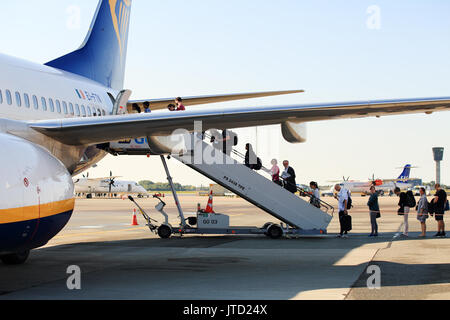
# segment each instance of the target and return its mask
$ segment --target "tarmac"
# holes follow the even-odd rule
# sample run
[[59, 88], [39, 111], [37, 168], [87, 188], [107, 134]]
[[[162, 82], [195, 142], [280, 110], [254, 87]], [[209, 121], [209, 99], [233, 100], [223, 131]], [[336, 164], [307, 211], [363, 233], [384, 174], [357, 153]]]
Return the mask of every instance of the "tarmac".
[[[380, 238], [369, 238], [370, 226], [365, 197], [354, 197], [353, 228], [348, 239], [335, 238], [340, 226], [336, 214], [325, 236], [274, 240], [261, 236], [186, 236], [162, 240], [148, 230], [142, 217], [138, 216], [139, 226], [131, 226], [133, 205], [129, 200], [77, 199], [74, 215], [66, 228], [45, 247], [33, 251], [26, 265], [10, 267], [0, 264], [0, 300], [109, 299], [194, 300], [204, 299], [211, 300], [347, 300], [450, 299], [450, 240], [432, 238], [436, 231], [436, 223], [433, 218], [428, 219], [428, 238], [418, 239], [420, 226], [415, 213], [410, 214], [410, 237], [399, 237], [403, 219], [396, 214], [398, 198], [380, 197], [382, 216], [379, 220]], [[268, 221], [275, 222], [274, 218], [241, 199], [214, 197], [214, 211], [230, 215], [233, 226], [261, 226]], [[195, 212], [199, 202], [204, 208], [208, 198], [181, 194], [180, 201], [185, 212]], [[81, 268], [81, 290], [69, 290], [67, 268], [73, 264]], [[368, 289], [367, 282], [372, 280], [367, 268], [374, 265], [380, 268], [380, 288]], [[153, 208], [158, 202], [154, 199], [140, 199], [139, 203], [157, 220], [162, 221], [162, 216]], [[172, 197], [166, 197], [167, 209], [171, 222], [177, 224], [177, 212]], [[323, 199], [336, 206], [336, 199]]]

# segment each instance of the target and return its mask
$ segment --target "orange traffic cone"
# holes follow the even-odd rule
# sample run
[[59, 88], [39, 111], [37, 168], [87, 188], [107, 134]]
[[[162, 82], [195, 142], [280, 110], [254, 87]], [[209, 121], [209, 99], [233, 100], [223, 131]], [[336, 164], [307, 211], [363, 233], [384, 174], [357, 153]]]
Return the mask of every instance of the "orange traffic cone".
[[133, 213], [132, 224], [130, 225], [134, 226], [138, 226], [139, 225], [137, 220], [136, 209], [134, 209]]
[[215, 213], [213, 209], [213, 191], [211, 191], [209, 197], [206, 209], [205, 208], [205, 213]]

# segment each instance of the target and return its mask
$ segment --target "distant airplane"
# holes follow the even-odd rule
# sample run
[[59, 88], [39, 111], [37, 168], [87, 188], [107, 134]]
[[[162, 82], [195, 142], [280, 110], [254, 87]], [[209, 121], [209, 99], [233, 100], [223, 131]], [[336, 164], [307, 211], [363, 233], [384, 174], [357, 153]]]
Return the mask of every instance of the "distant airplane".
[[[169, 112], [166, 105], [173, 102], [173, 97], [129, 101], [131, 90], [124, 88], [124, 80], [131, 7], [132, 0], [100, 0], [85, 40], [78, 49], [44, 64], [30, 62], [0, 54], [0, 143], [2, 150], [0, 173], [2, 180], [0, 187], [0, 260], [8, 264], [20, 264], [26, 261], [31, 250], [43, 246], [63, 229], [70, 219], [75, 207], [73, 177], [87, 170], [108, 155], [99, 145], [116, 141], [146, 137], [170, 137], [177, 128], [193, 131], [199, 121], [203, 130], [228, 128], [232, 129], [279, 124], [284, 139], [291, 143], [306, 142], [306, 126], [308, 122], [419, 113], [430, 114], [434, 112], [450, 110], [450, 97], [441, 97], [352, 102], [264, 106], [219, 107], [206, 104], [303, 92], [299, 90], [184, 97], [184, 103], [189, 106], [203, 104], [203, 108], [192, 108], [182, 112]], [[157, 142], [152, 142], [152, 150], [160, 150]], [[141, 113], [149, 104], [152, 113]], [[146, 12], [144, 16], [152, 16], [153, 12]], [[52, 23], [44, 18], [43, 23]], [[59, 43], [61, 39], [50, 39]]]
[[131, 181], [115, 180], [120, 177], [113, 176], [111, 171], [110, 177], [104, 178], [89, 178], [89, 176], [84, 177], [79, 179], [74, 179], [75, 191], [76, 196], [85, 196], [89, 199], [94, 197], [92, 196], [102, 196], [111, 195], [115, 197], [119, 195], [136, 195], [139, 197], [149, 197], [149, 195], [145, 188], [138, 184], [137, 182]]
[[409, 163], [402, 168], [404, 169], [397, 179], [375, 179], [374, 177], [370, 180], [366, 182], [356, 181], [350, 181], [349, 178], [342, 181], [339, 184], [348, 190], [352, 193], [359, 193], [362, 195], [368, 195], [370, 192], [370, 186], [375, 185], [377, 190], [382, 194], [387, 194], [392, 195], [395, 188], [398, 187], [403, 190], [409, 189], [413, 187], [413, 184], [410, 178], [411, 169], [413, 168]]

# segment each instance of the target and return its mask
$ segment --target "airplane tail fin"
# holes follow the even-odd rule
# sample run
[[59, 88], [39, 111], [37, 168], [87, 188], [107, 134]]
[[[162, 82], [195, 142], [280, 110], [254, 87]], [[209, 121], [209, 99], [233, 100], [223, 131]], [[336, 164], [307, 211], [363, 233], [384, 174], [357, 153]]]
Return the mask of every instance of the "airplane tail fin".
[[410, 178], [410, 174], [412, 166], [408, 164], [408, 165], [405, 166], [402, 173], [401, 174], [398, 178], [399, 179], [408, 179]]
[[123, 89], [123, 85], [127, 50], [129, 23], [132, 0], [100, 0], [97, 10], [87, 36], [81, 47], [77, 50], [47, 63], [46, 65], [76, 74], [80, 75], [98, 82], [108, 87], [118, 90]]

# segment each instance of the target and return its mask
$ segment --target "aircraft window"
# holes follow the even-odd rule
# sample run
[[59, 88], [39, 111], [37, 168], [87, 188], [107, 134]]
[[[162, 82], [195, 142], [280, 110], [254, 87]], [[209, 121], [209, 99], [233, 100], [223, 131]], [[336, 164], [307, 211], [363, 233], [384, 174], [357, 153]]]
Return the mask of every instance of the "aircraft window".
[[42, 97], [41, 99], [42, 109], [45, 110], [47, 109], [47, 102], [46, 98]]
[[73, 106], [73, 104], [70, 104], [69, 107], [69, 113], [73, 116], [75, 114]]
[[[86, 109], [84, 105], [81, 106], [82, 116], [85, 117], [86, 117], [87, 113], [86, 114]], [[78, 109], [78, 105], [76, 105], [77, 107]]]
[[21, 107], [22, 105], [21, 96], [19, 92], [17, 92], [15, 93], [16, 103], [18, 107]]
[[[79, 117], [81, 115], [80, 112], [80, 108], [78, 104], [76, 104], [75, 107], [75, 112], [77, 117]], [[72, 103], [71, 105], [70, 103], [71, 107], [72, 109], [73, 107]]]
[[39, 108], [38, 99], [36, 95], [33, 95], [32, 100], [33, 98], [33, 105], [35, 109], [38, 109]]
[[50, 110], [51, 112], [55, 112], [55, 104], [53, 103], [53, 99], [49, 98], [51, 99], [48, 99], [48, 103], [50, 106]]
[[64, 114], [68, 114], [68, 112], [69, 114], [67, 105], [64, 101], [62, 104], [62, 111]]
[[[56, 100], [56, 109], [58, 113], [61, 113], [61, 104], [59, 100]], [[51, 111], [54, 112], [54, 110]]]
[[11, 92], [8, 90], [6, 90], [6, 98], [8, 105], [12, 105], [12, 101]]
[[28, 108], [30, 108], [30, 102], [29, 95], [25, 93], [24, 96], [25, 106]]
[[4, 103], [3, 102], [3, 99], [2, 92], [0, 89], [0, 104]]
[[88, 116], [91, 117], [92, 115], [91, 109], [88, 105], [87, 108]]

